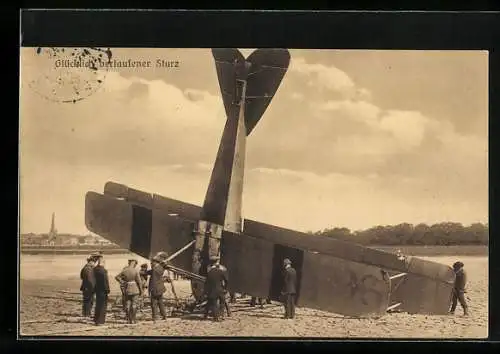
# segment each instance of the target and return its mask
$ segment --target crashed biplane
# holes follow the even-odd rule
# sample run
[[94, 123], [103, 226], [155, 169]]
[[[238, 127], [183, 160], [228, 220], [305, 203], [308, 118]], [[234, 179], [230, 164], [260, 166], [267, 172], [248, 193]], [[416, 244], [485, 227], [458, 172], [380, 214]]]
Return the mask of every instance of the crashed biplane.
[[394, 308], [411, 313], [444, 314], [448, 312], [455, 275], [451, 267], [413, 257], [404, 257], [327, 237], [315, 236], [242, 218], [241, 214], [246, 141], [273, 98], [289, 66], [290, 54], [286, 49], [257, 49], [246, 60], [237, 49], [212, 49], [221, 93], [227, 118], [203, 205], [198, 206], [130, 188], [121, 184], [106, 182], [103, 194], [87, 192], [85, 204], [85, 222], [89, 230], [147, 259], [159, 251], [167, 252], [172, 268], [190, 277], [193, 294], [197, 299], [203, 298], [203, 280], [207, 270], [208, 261], [211, 256], [221, 256], [221, 261], [229, 270], [231, 291], [279, 301], [281, 286], [282, 263], [284, 258], [291, 259], [297, 272], [298, 285], [297, 306], [313, 308], [349, 316], [379, 316]]

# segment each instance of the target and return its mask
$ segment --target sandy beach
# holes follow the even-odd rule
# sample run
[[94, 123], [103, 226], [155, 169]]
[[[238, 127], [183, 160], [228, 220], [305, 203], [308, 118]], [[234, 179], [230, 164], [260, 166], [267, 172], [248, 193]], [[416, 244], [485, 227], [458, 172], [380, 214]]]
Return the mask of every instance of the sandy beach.
[[[58, 336], [223, 336], [278, 337], [371, 338], [486, 338], [488, 334], [488, 258], [466, 256], [420, 257], [450, 265], [459, 258], [465, 263], [469, 278], [466, 297], [469, 303], [471, 315], [465, 318], [459, 305], [454, 316], [439, 316], [409, 315], [405, 313], [392, 313], [377, 319], [353, 319], [330, 313], [303, 308], [297, 308], [295, 320], [284, 320], [282, 306], [278, 303], [267, 305], [263, 308], [249, 306], [249, 298], [239, 300], [232, 306], [233, 314], [222, 322], [203, 321], [199, 314], [190, 314], [153, 323], [149, 306], [138, 314], [139, 324], [126, 326], [123, 314], [114, 302], [118, 298], [119, 288], [113, 278], [126, 263], [127, 255], [110, 255], [106, 257], [111, 286], [110, 300], [106, 325], [101, 327], [93, 326], [90, 320], [81, 319], [81, 302], [79, 272], [83, 264], [83, 256], [22, 255], [20, 267], [20, 335], [25, 336], [51, 335]], [[191, 295], [188, 281], [175, 281], [175, 288], [179, 298], [186, 298]], [[168, 289], [165, 297], [168, 303], [173, 303], [173, 293]]]

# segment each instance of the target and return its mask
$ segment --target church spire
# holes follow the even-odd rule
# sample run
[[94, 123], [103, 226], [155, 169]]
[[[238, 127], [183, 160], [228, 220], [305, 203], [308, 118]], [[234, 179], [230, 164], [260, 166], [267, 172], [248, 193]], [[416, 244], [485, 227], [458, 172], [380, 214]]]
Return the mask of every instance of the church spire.
[[49, 234], [52, 236], [55, 236], [57, 233], [57, 231], [55, 227], [55, 214], [53, 211], [52, 215], [51, 226]]

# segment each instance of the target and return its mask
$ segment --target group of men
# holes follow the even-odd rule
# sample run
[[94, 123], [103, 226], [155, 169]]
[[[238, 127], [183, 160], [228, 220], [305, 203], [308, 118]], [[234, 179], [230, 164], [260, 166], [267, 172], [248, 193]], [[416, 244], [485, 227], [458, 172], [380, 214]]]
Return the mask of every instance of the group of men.
[[[215, 321], [222, 321], [224, 309], [228, 317], [231, 315], [230, 309], [226, 299], [226, 295], [228, 291], [228, 273], [227, 268], [220, 264], [220, 257], [211, 257], [204, 289], [207, 300], [207, 305], [205, 309], [205, 319], [211, 313]], [[296, 286], [297, 278], [295, 269], [292, 266], [290, 259], [285, 258], [283, 264], [284, 264], [282, 296], [285, 309], [284, 319], [293, 319], [295, 316], [295, 306]], [[257, 300], [262, 308], [264, 299], [255, 297], [251, 297], [251, 305], [254, 306]], [[231, 293], [231, 302], [234, 302], [235, 297], [234, 293]], [[266, 302], [271, 303], [270, 298], [266, 298]]]
[[108, 273], [105, 267], [105, 261], [102, 254], [98, 253], [99, 254], [93, 254], [87, 258], [87, 263], [82, 269], [80, 275], [82, 281], [80, 289], [82, 291], [83, 299], [83, 304], [82, 315], [90, 318], [95, 297], [95, 309], [93, 318], [95, 325], [101, 325], [105, 323], [108, 296], [110, 292]]
[[[166, 319], [167, 315], [162, 299], [166, 289], [164, 282], [172, 282], [169, 276], [164, 276], [165, 270], [165, 263], [160, 256], [155, 256], [151, 262], [151, 269], [148, 270], [146, 263], [141, 266], [140, 270], [136, 268], [138, 263], [137, 259], [129, 259], [128, 264], [115, 278], [120, 284], [120, 288], [122, 292], [122, 303], [126, 316], [127, 322], [132, 324], [137, 322], [136, 317], [139, 301], [147, 290], [151, 300], [151, 304], [153, 321], [157, 321], [158, 309], [162, 319]], [[102, 254], [93, 254], [87, 258], [87, 264], [82, 268], [80, 276], [82, 281], [80, 289], [82, 291], [83, 299], [82, 315], [85, 317], [92, 317], [91, 313], [95, 297], [95, 309], [93, 318], [95, 325], [101, 325], [105, 323], [107, 310], [108, 296], [110, 292], [108, 272], [105, 268], [105, 261]]]
[[142, 264], [139, 270], [137, 269], [138, 261], [135, 259], [129, 259], [128, 264], [115, 278], [119, 283], [122, 294], [123, 307], [126, 315], [127, 322], [132, 324], [137, 322], [136, 315], [140, 301], [147, 291], [151, 302], [152, 316], [153, 321], [158, 320], [158, 309], [162, 319], [166, 319], [167, 316], [165, 307], [162, 299], [163, 295], [166, 291], [165, 282], [172, 283], [171, 279], [168, 275], [164, 276], [166, 267], [161, 255], [156, 255], [151, 262], [151, 269], [148, 269], [148, 264]]

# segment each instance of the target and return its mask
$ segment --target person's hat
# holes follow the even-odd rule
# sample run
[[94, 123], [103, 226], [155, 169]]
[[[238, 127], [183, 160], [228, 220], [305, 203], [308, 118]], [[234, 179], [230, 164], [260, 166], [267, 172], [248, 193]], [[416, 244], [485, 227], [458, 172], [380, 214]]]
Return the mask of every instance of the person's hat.
[[135, 262], [137, 265], [138, 263], [137, 259], [131, 258], [129, 259], [128, 260], [129, 263]]
[[152, 262], [156, 262], [161, 263], [165, 261], [166, 259], [162, 257], [159, 257], [158, 255], [152, 258]]
[[462, 262], [458, 261], [453, 264], [453, 269], [458, 269], [464, 266], [464, 264]]
[[286, 258], [284, 260], [284, 264], [286, 264], [291, 265], [292, 263], [290, 259]]
[[141, 263], [141, 268], [147, 268], [148, 266], [148, 264], [146, 263], [142, 264]]
[[167, 259], [168, 257], [167, 253], [165, 252], [158, 252], [155, 257], [156, 258], [163, 260]]

